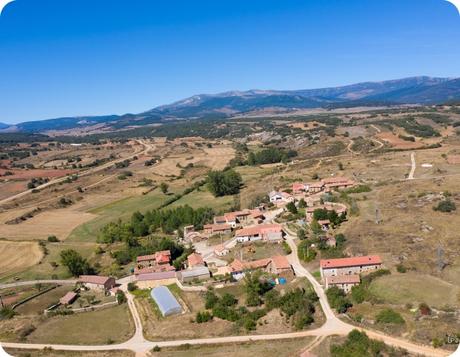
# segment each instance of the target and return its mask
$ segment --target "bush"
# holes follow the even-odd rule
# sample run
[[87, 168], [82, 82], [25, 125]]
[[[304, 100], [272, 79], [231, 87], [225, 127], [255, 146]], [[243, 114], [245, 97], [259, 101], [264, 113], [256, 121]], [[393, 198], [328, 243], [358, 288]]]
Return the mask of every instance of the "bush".
[[54, 235], [50, 235], [52, 236], [48, 236], [47, 241], [50, 242], [54, 242], [52, 243], [59, 242], [59, 239]]
[[455, 203], [448, 199], [441, 201], [437, 206], [433, 207], [434, 210], [446, 213], [449, 213], [456, 210], [456, 206]]
[[5, 320], [13, 318], [16, 314], [14, 310], [11, 308], [7, 306], [6, 306], [0, 309], [0, 320]]
[[396, 267], [397, 271], [400, 273], [405, 273], [407, 272], [407, 268], [402, 264], [398, 264]]
[[196, 323], [204, 323], [212, 320], [213, 317], [212, 314], [206, 311], [202, 312], [198, 312], [195, 319]]
[[124, 292], [120, 290], [118, 290], [116, 294], [116, 299], [118, 304], [120, 305], [127, 302], [127, 299]]
[[284, 241], [282, 245], [283, 247], [283, 249], [286, 255], [288, 255], [292, 253], [292, 250], [287, 242]]
[[86, 259], [85, 259], [76, 251], [71, 249], [67, 249], [60, 252], [61, 259], [61, 263], [68, 268], [69, 272], [74, 276], [77, 276], [87, 274], [91, 274], [93, 271]]
[[134, 282], [129, 282], [127, 286], [127, 290], [130, 292], [135, 291], [133, 290], [137, 290], [138, 287], [137, 286]]
[[405, 323], [405, 322], [401, 315], [397, 312], [391, 309], [385, 309], [378, 313], [376, 317], [376, 321], [377, 323], [388, 324], [395, 324], [400, 325]]
[[294, 203], [295, 202], [289, 202], [286, 206], [286, 208], [289, 212], [293, 214], [297, 214], [298, 212], [297, 208]]
[[161, 348], [157, 345], [151, 350], [154, 352], [160, 352], [161, 350]]

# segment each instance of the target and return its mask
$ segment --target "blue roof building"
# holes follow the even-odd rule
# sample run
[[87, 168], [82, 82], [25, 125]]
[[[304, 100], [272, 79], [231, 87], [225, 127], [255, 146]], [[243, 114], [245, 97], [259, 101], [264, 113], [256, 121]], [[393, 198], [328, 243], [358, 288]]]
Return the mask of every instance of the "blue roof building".
[[182, 308], [180, 304], [179, 304], [177, 300], [167, 287], [163, 286], [159, 286], [151, 289], [151, 296], [154, 300], [159, 308], [163, 316], [167, 316], [175, 314], [178, 314], [182, 312]]

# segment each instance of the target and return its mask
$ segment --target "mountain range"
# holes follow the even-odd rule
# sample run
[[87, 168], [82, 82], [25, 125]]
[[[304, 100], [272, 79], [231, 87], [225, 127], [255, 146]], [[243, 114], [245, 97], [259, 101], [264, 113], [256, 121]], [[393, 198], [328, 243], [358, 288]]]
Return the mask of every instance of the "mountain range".
[[163, 105], [139, 114], [134, 114], [61, 118], [26, 122], [14, 125], [0, 124], [0, 131], [41, 132], [53, 130], [66, 130], [86, 127], [99, 124], [109, 129], [120, 129], [128, 127], [146, 125], [168, 121], [185, 119], [226, 118], [256, 111], [266, 110], [279, 111], [319, 108], [332, 108], [366, 106], [387, 105], [418, 104], [423, 105], [442, 104], [460, 100], [460, 78], [440, 78], [421, 76], [401, 79], [377, 82], [367, 82], [344, 86], [316, 89], [294, 90], [263, 90], [233, 91], [216, 94], [206, 94], [196, 95], [167, 105]]

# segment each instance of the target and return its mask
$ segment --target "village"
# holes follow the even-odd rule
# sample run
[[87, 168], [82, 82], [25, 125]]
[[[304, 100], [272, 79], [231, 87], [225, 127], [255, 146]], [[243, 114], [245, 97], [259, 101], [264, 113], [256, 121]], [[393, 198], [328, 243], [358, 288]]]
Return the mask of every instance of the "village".
[[[194, 226], [185, 226], [183, 233], [183, 242], [194, 248], [194, 252], [187, 256], [183, 269], [177, 270], [172, 264], [171, 252], [167, 250], [155, 252], [149, 255], [138, 255], [131, 275], [117, 282], [114, 277], [89, 275], [80, 276], [77, 282], [77, 288], [65, 294], [51, 310], [71, 307], [83, 292], [92, 290], [120, 301], [120, 295], [124, 295], [121, 285], [128, 282], [128, 291], [139, 290], [150, 291], [149, 295], [164, 316], [184, 313], [184, 306], [168, 288], [176, 284], [183, 289], [191, 289], [204, 290], [212, 288], [217, 289], [234, 284], [238, 284], [248, 274], [258, 272], [273, 285], [284, 285], [296, 278], [289, 256], [290, 252], [280, 248], [288, 238], [293, 241], [297, 240], [285, 223], [277, 223], [278, 217], [288, 210], [289, 205], [298, 207], [300, 202], [307, 203], [304, 208], [305, 216], [301, 221], [305, 228], [316, 221], [315, 212], [334, 212], [334, 216], [346, 219], [347, 206], [341, 203], [323, 202], [322, 195], [357, 185], [351, 180], [339, 177], [322, 180], [316, 183], [294, 183], [289, 193], [285, 191], [272, 191], [268, 193], [268, 202], [256, 208], [230, 212], [213, 218], [213, 223], [204, 225], [202, 231], [196, 231]], [[347, 294], [361, 282], [361, 276], [381, 269], [383, 265], [381, 258], [374, 255], [349, 257], [334, 259], [323, 259], [319, 261], [320, 282], [326, 290], [335, 287]], [[246, 259], [244, 252], [250, 252], [258, 247], [272, 247], [268, 250], [277, 251], [277, 254], [256, 259]], [[323, 233], [327, 235], [333, 224], [329, 219], [316, 220]], [[327, 236], [326, 241], [327, 246], [335, 247], [337, 243], [333, 236]]]

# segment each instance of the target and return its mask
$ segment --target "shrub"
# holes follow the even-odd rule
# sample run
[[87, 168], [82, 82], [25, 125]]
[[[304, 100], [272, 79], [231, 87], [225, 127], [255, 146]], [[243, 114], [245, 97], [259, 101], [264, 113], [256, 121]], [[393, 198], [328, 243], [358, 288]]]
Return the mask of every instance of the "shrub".
[[54, 235], [50, 235], [52, 236], [48, 236], [47, 241], [50, 242], [59, 242], [59, 239]]
[[421, 303], [419, 306], [419, 310], [421, 314], [421, 315], [428, 316], [426, 315], [431, 315], [431, 308], [425, 303]]
[[15, 315], [16, 314], [14, 310], [11, 308], [7, 306], [6, 306], [1, 309], [0, 310], [0, 320], [4, 320], [13, 318]]
[[446, 213], [449, 213], [456, 210], [456, 206], [455, 203], [448, 199], [441, 201], [437, 206], [433, 207], [434, 210]]
[[400, 325], [405, 323], [405, 322], [401, 315], [397, 312], [391, 309], [385, 309], [378, 313], [376, 317], [376, 321], [377, 323], [388, 324], [395, 324]]
[[160, 352], [161, 350], [161, 348], [157, 345], [151, 350], [154, 352]]
[[127, 286], [128, 291], [131, 292], [135, 290], [137, 290], [138, 287], [137, 286], [134, 282], [129, 282]]
[[396, 267], [397, 271], [400, 273], [405, 273], [407, 272], [407, 268], [402, 264], [398, 264]]
[[212, 320], [213, 317], [212, 314], [207, 311], [203, 311], [205, 312], [198, 312], [195, 319], [196, 323], [204, 323]]

